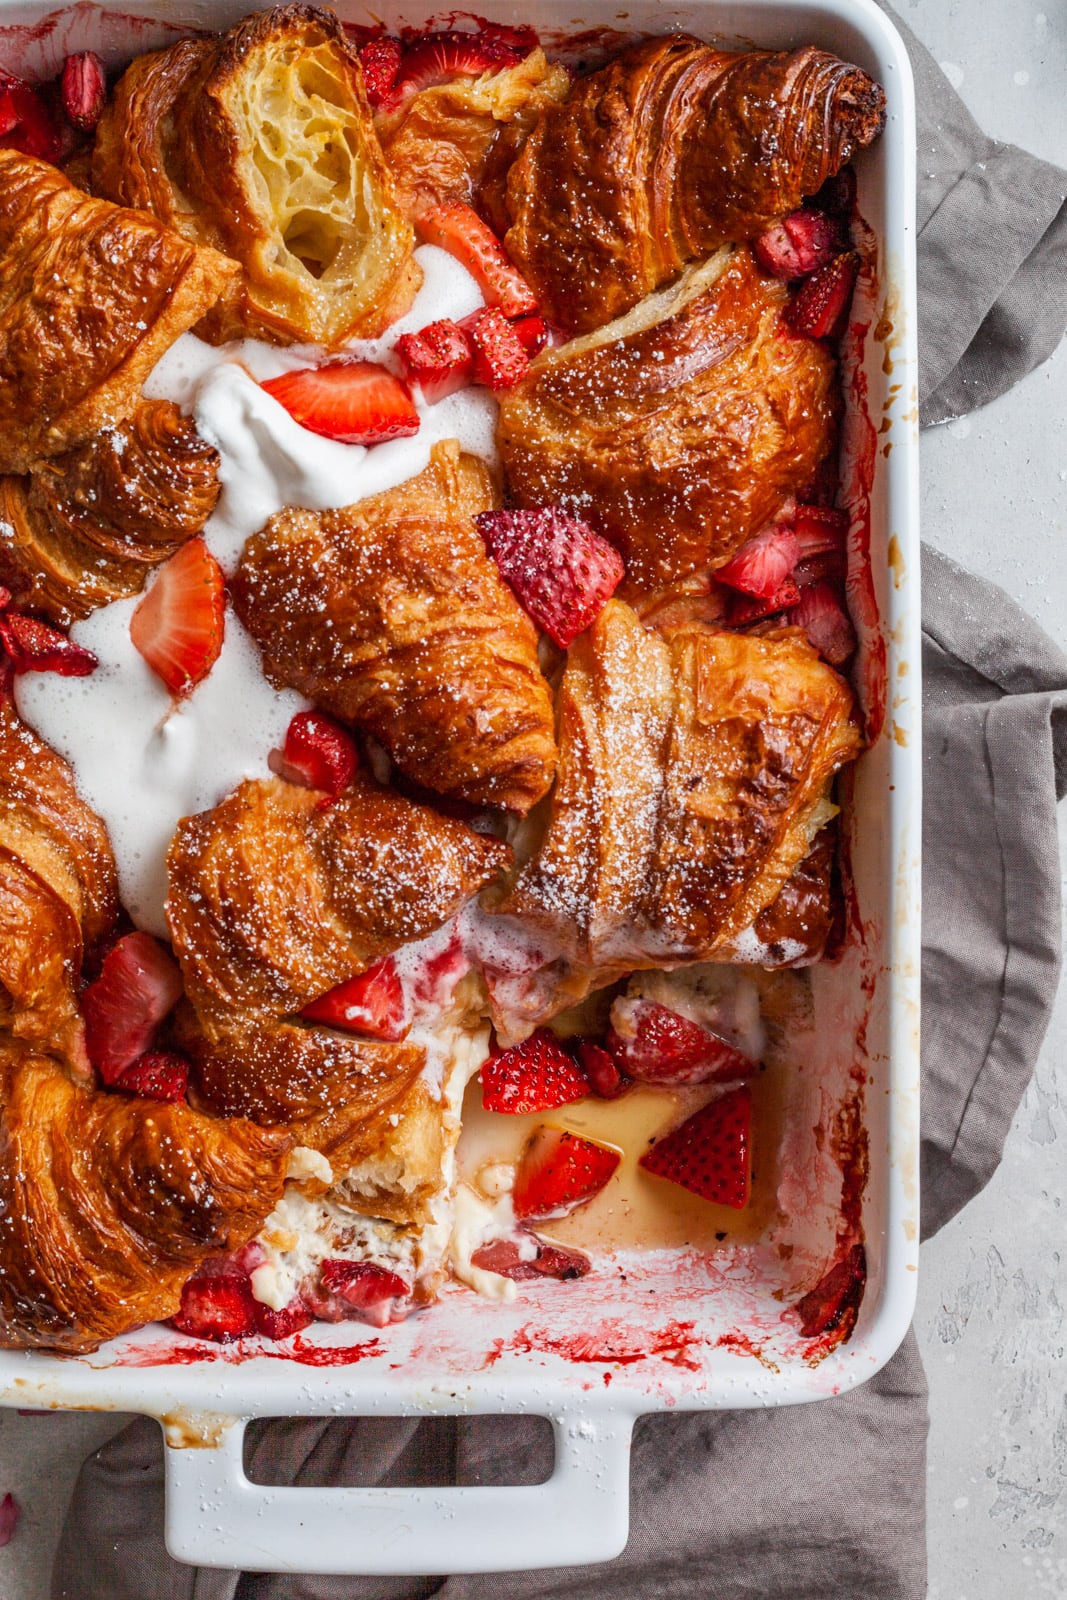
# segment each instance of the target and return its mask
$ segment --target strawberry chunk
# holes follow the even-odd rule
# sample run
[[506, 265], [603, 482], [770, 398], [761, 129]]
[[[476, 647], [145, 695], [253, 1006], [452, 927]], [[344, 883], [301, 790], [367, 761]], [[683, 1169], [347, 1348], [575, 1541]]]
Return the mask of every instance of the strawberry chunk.
[[753, 251], [761, 267], [775, 277], [787, 281], [807, 276], [826, 264], [841, 247], [839, 224], [823, 211], [814, 207], [804, 207], [775, 223], [753, 242]]
[[798, 505], [795, 512], [793, 527], [799, 546], [801, 560], [824, 554], [843, 551], [850, 520], [848, 512], [834, 507], [814, 505]]
[[405, 50], [396, 85], [402, 93], [414, 93], [459, 76], [476, 77], [488, 72], [494, 73], [518, 63], [537, 45], [537, 34], [530, 28], [513, 28], [488, 24], [477, 32], [447, 31], [428, 33]]
[[854, 628], [835, 591], [828, 583], [818, 582], [802, 588], [799, 601], [788, 614], [789, 623], [803, 628], [810, 642], [827, 662], [838, 667], [844, 664], [854, 652], [857, 642]]
[[310, 1326], [315, 1320], [314, 1314], [297, 1294], [280, 1311], [254, 1300], [255, 1331], [264, 1337], [274, 1340], [284, 1339]]
[[802, 285], [785, 312], [786, 320], [795, 332], [813, 338], [836, 338], [843, 332], [859, 267], [859, 256], [854, 252], [845, 252], [834, 257]]
[[65, 60], [60, 79], [60, 95], [64, 113], [72, 127], [83, 133], [94, 132], [104, 109], [107, 92], [103, 63], [99, 55], [91, 51], [69, 55]]
[[545, 319], [538, 314], [532, 314], [518, 319], [513, 324], [514, 330], [531, 360], [549, 344], [550, 331]]
[[403, 51], [400, 39], [385, 35], [370, 40], [358, 50], [364, 85], [370, 105], [377, 109], [391, 109], [398, 103], [397, 82]]
[[618, 1151], [566, 1131], [550, 1127], [541, 1127], [532, 1136], [525, 1147], [517, 1169], [512, 1194], [515, 1215], [521, 1219], [544, 1219], [564, 1216], [591, 1199], [605, 1187], [617, 1168], [621, 1157]]
[[799, 1320], [802, 1337], [812, 1338], [844, 1328], [843, 1337], [849, 1336], [855, 1324], [866, 1283], [867, 1272], [865, 1249], [862, 1243], [853, 1246], [845, 1257], [831, 1268], [813, 1289], [795, 1304], [793, 1312]]
[[641, 998], [623, 998], [615, 1001], [611, 1011], [612, 1025], [606, 1039], [607, 1047], [623, 1070], [638, 1081], [677, 1085], [732, 1080], [751, 1075], [758, 1065], [717, 1034], [657, 1002]]
[[388, 956], [374, 964], [364, 972], [342, 983], [305, 1006], [300, 1014], [305, 1020], [319, 1022], [346, 1032], [364, 1033], [387, 1041], [397, 1042], [405, 1036], [408, 1026], [404, 993], [394, 961]]
[[590, 1040], [582, 1040], [577, 1043], [575, 1053], [581, 1069], [588, 1079], [591, 1089], [599, 1098], [610, 1099], [617, 1098], [632, 1086], [632, 1080], [622, 1072], [616, 1059], [608, 1050]]
[[537, 311], [536, 299], [522, 275], [510, 261], [503, 246], [488, 226], [470, 206], [458, 201], [425, 207], [417, 217], [417, 227], [425, 242], [438, 246], [454, 256], [469, 271], [481, 288], [488, 305], [499, 307], [507, 318], [519, 318]]
[[188, 540], [158, 571], [154, 581], [138, 605], [130, 621], [130, 638], [142, 657], [173, 694], [183, 696], [207, 676], [221, 652], [224, 634], [225, 582], [222, 571], [201, 537]]
[[350, 785], [357, 769], [358, 759], [355, 744], [350, 734], [332, 719], [317, 711], [305, 711], [296, 714], [289, 724], [283, 749], [272, 751], [268, 759], [270, 770], [290, 782], [335, 796]]
[[137, 931], [120, 938], [104, 958], [100, 974], [80, 996], [89, 1058], [107, 1085], [115, 1085], [122, 1072], [149, 1050], [155, 1032], [182, 994], [182, 980], [177, 964], [159, 942], [145, 932]]
[[739, 548], [729, 562], [714, 572], [716, 580], [755, 598], [769, 599], [776, 594], [797, 563], [800, 551], [796, 536], [792, 528], [784, 524], [772, 524], [762, 530]]
[[419, 427], [419, 416], [406, 385], [381, 365], [367, 361], [339, 360], [314, 368], [303, 368], [264, 382], [261, 386], [290, 413], [294, 420], [309, 431], [340, 442], [365, 446], [415, 434]]
[[496, 564], [528, 615], [561, 648], [567, 648], [578, 634], [590, 626], [625, 575], [623, 560], [616, 549], [585, 523], [551, 506], [517, 511], [496, 511], [477, 514], [475, 521]]
[[450, 319], [441, 319], [412, 334], [406, 334], [398, 338], [396, 348], [410, 383], [417, 383], [425, 401], [432, 405], [452, 393], [469, 385], [473, 380], [474, 355], [467, 334], [461, 326]]
[[408, 1299], [410, 1287], [402, 1277], [374, 1263], [329, 1259], [324, 1262], [321, 1271], [322, 1287], [331, 1294], [338, 1296], [363, 1320], [376, 1327], [384, 1327], [392, 1320], [396, 1301]]
[[91, 674], [99, 665], [97, 657], [90, 651], [74, 643], [64, 634], [35, 618], [11, 611], [0, 614], [0, 646], [6, 653], [16, 674], [28, 672], [53, 672], [63, 676], [82, 677]]
[[0, 68], [0, 126], [4, 145], [53, 164], [63, 157], [66, 142], [62, 128], [39, 89], [5, 73]]
[[732, 593], [727, 603], [726, 620], [728, 627], [743, 628], [770, 615], [793, 606], [800, 600], [800, 590], [794, 576], [786, 578], [776, 593], [767, 599], [747, 596], [739, 592]]
[[591, 1262], [583, 1253], [545, 1242], [532, 1235], [527, 1235], [535, 1241], [536, 1254], [526, 1258], [518, 1241], [513, 1239], [498, 1239], [480, 1247], [472, 1253], [471, 1260], [473, 1265], [483, 1270], [495, 1272], [514, 1281], [526, 1281], [545, 1277], [565, 1281], [584, 1277], [591, 1269]]
[[487, 306], [466, 317], [459, 326], [468, 338], [473, 355], [472, 375], [475, 382], [494, 390], [512, 388], [525, 377], [529, 369], [529, 358], [524, 344], [512, 322], [497, 307]]
[[256, 1306], [247, 1276], [232, 1275], [194, 1276], [183, 1286], [180, 1310], [172, 1320], [177, 1330], [192, 1337], [227, 1343], [252, 1335], [256, 1330]]
[[149, 1052], [139, 1057], [121, 1071], [113, 1086], [129, 1093], [161, 1101], [174, 1103], [186, 1099], [190, 1064], [184, 1056], [169, 1052]]
[[481, 1068], [482, 1100], [484, 1109], [505, 1114], [519, 1114], [542, 1111], [580, 1100], [589, 1094], [589, 1085], [574, 1059], [549, 1029], [539, 1028], [520, 1044], [493, 1055]]
[[639, 1165], [654, 1175], [669, 1180], [710, 1202], [740, 1209], [749, 1203], [751, 1160], [751, 1094], [744, 1085], [707, 1104], [687, 1120], [660, 1139], [639, 1158]]

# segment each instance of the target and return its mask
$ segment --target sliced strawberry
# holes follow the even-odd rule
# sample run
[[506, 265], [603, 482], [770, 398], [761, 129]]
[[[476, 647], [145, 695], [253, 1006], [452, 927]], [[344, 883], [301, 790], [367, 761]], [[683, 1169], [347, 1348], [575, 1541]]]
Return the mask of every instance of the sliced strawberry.
[[186, 1099], [190, 1064], [184, 1056], [169, 1052], [149, 1052], [139, 1057], [121, 1071], [114, 1083], [115, 1088], [140, 1096], [166, 1102], [176, 1102]]
[[834, 257], [802, 285], [785, 312], [786, 320], [795, 332], [813, 338], [837, 338], [844, 328], [859, 267], [859, 256], [854, 252], [845, 252]]
[[787, 577], [776, 593], [769, 598], [765, 599], [747, 596], [740, 592], [733, 592], [728, 600], [726, 612], [726, 624], [732, 628], [742, 628], [777, 612], [795, 605], [800, 597], [800, 590], [794, 577]]
[[425, 401], [432, 405], [452, 393], [469, 385], [473, 380], [474, 357], [469, 338], [463, 328], [450, 319], [442, 319], [428, 325], [416, 333], [403, 335], [397, 341], [396, 350], [404, 365], [407, 381], [418, 385]]
[[69, 55], [64, 62], [60, 82], [60, 95], [64, 113], [72, 127], [83, 133], [92, 133], [98, 124], [106, 102], [107, 90], [103, 63], [99, 55], [91, 51]]
[[518, 318], [513, 324], [514, 330], [531, 360], [549, 344], [550, 332], [547, 322], [538, 313]]
[[99, 976], [87, 987], [81, 997], [88, 1056], [107, 1084], [114, 1085], [124, 1070], [150, 1049], [154, 1033], [182, 994], [182, 978], [177, 964], [158, 941], [145, 932], [137, 931], [120, 938], [105, 957]]
[[848, 512], [835, 507], [816, 505], [797, 505], [792, 526], [800, 548], [800, 559], [804, 560], [814, 556], [842, 550], [847, 536], [850, 520]]
[[414, 93], [459, 76], [479, 76], [487, 72], [494, 73], [518, 63], [537, 46], [537, 36], [532, 28], [513, 28], [486, 23], [478, 32], [445, 31], [430, 33], [415, 41], [405, 52], [397, 81], [398, 91]]
[[545, 1110], [585, 1098], [589, 1092], [589, 1085], [573, 1058], [549, 1029], [540, 1028], [518, 1045], [491, 1056], [481, 1067], [482, 1100], [484, 1109], [505, 1114], [520, 1114]]
[[247, 1277], [234, 1275], [195, 1276], [183, 1286], [179, 1313], [172, 1320], [177, 1330], [192, 1337], [227, 1343], [252, 1335], [256, 1330], [256, 1306]]
[[811, 203], [832, 216], [848, 219], [854, 215], [857, 196], [857, 181], [854, 167], [850, 163], [840, 169], [838, 173], [827, 179]]
[[363, 1033], [392, 1042], [402, 1039], [408, 1028], [404, 993], [394, 961], [389, 956], [374, 964], [364, 972], [332, 989], [304, 1007], [300, 1014], [305, 1020], [319, 1022], [344, 1031]]
[[471, 1254], [472, 1265], [483, 1270], [495, 1272], [514, 1281], [524, 1281], [547, 1277], [565, 1281], [584, 1277], [591, 1269], [591, 1261], [583, 1253], [542, 1241], [533, 1235], [529, 1235], [535, 1242], [537, 1254], [525, 1259], [519, 1241], [512, 1239], [499, 1239], [480, 1247]]
[[426, 207], [417, 217], [417, 227], [424, 240], [445, 250], [459, 260], [477, 281], [489, 305], [498, 306], [507, 318], [520, 318], [537, 311], [536, 299], [518, 269], [510, 262], [502, 245], [493, 232], [471, 207], [459, 201]]
[[351, 734], [332, 719], [317, 711], [305, 711], [296, 714], [289, 724], [283, 749], [272, 751], [268, 759], [270, 770], [290, 782], [335, 796], [351, 785], [359, 761]]
[[865, 1249], [863, 1243], [853, 1246], [845, 1257], [831, 1268], [813, 1289], [796, 1303], [793, 1312], [799, 1319], [801, 1334], [807, 1339], [844, 1328], [843, 1337], [847, 1337], [854, 1326], [866, 1284], [867, 1271]]
[[329, 1259], [323, 1263], [321, 1271], [322, 1286], [329, 1293], [340, 1297], [361, 1319], [376, 1327], [384, 1327], [392, 1320], [396, 1301], [408, 1299], [410, 1287], [402, 1277], [374, 1263]]
[[417, 434], [420, 418], [405, 384], [382, 366], [368, 361], [338, 360], [316, 368], [300, 369], [264, 382], [261, 386], [278, 401], [301, 426], [319, 435], [347, 444], [368, 445]]
[[364, 85], [370, 105], [377, 109], [392, 109], [398, 100], [396, 87], [403, 51], [401, 41], [386, 34], [369, 40], [359, 48], [359, 56]]
[[474, 519], [503, 577], [534, 622], [560, 647], [566, 649], [578, 634], [591, 625], [626, 573], [618, 551], [584, 522], [549, 506], [525, 510], [485, 512]]
[[512, 1195], [515, 1214], [520, 1219], [544, 1219], [564, 1216], [591, 1199], [605, 1187], [617, 1168], [621, 1158], [619, 1152], [569, 1132], [542, 1126], [532, 1135], [525, 1148], [517, 1168]]
[[225, 582], [222, 571], [201, 537], [190, 539], [158, 571], [154, 581], [138, 605], [130, 621], [130, 638], [142, 657], [173, 694], [184, 695], [207, 676], [221, 652], [224, 634]]
[[800, 554], [799, 546], [793, 528], [778, 522], [763, 529], [739, 548], [728, 563], [714, 572], [716, 580], [753, 597], [769, 599], [776, 594], [795, 566]]
[[82, 677], [91, 674], [99, 665], [97, 657], [90, 651], [74, 643], [66, 635], [36, 619], [16, 612], [7, 611], [0, 615], [0, 645], [10, 658], [14, 673], [37, 672], [53, 672], [63, 676]]
[[459, 326], [469, 341], [473, 356], [472, 375], [475, 382], [494, 390], [512, 388], [525, 377], [529, 369], [529, 357], [514, 324], [497, 307], [487, 306], [464, 318]]
[[3, 94], [3, 122], [9, 124], [2, 135], [5, 146], [54, 164], [62, 157], [66, 141], [61, 127], [40, 90], [0, 71]]
[[854, 652], [857, 642], [854, 628], [835, 591], [827, 582], [817, 582], [801, 589], [800, 600], [788, 613], [787, 619], [790, 624], [803, 628], [812, 644], [823, 658], [833, 666], [842, 666]]
[[274, 1341], [284, 1339], [310, 1326], [315, 1320], [314, 1314], [303, 1301], [297, 1294], [280, 1311], [254, 1300], [255, 1332]]
[[575, 1047], [575, 1053], [580, 1067], [588, 1079], [591, 1089], [599, 1098], [610, 1099], [617, 1098], [632, 1087], [632, 1080], [621, 1071], [615, 1057], [606, 1049], [591, 1040], [580, 1040]]
[[622, 998], [615, 1001], [611, 1010], [612, 1026], [607, 1035], [606, 1045], [624, 1071], [638, 1081], [677, 1085], [732, 1080], [752, 1075], [758, 1065], [720, 1036], [663, 1005], [645, 998]]
[[751, 1094], [744, 1085], [707, 1104], [687, 1120], [660, 1139], [638, 1160], [644, 1170], [677, 1184], [711, 1202], [739, 1209], [748, 1204], [750, 1189], [751, 1147]]
[[754, 241], [752, 248], [761, 267], [776, 278], [790, 280], [807, 276], [827, 263], [841, 247], [839, 224], [823, 211], [813, 207], [805, 207], [781, 219]]

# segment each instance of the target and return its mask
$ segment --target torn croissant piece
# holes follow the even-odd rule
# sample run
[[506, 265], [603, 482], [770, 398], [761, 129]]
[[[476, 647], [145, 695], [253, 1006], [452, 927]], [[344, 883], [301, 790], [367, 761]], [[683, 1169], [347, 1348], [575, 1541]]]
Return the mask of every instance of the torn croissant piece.
[[830, 779], [861, 750], [851, 690], [795, 629], [759, 636], [680, 627], [668, 640], [646, 630], [630, 608], [614, 599], [571, 649], [559, 694], [561, 758], [543, 837], [497, 908], [503, 915], [520, 915], [553, 953], [555, 965], [527, 985], [501, 986], [493, 992], [494, 1016], [511, 1035], [518, 1014], [528, 1026], [629, 970], [721, 958], [764, 909], [777, 899], [834, 809], [827, 798]]
[[794, 335], [782, 320], [786, 286], [760, 273], [747, 247], [687, 270], [676, 286], [644, 301], [622, 320], [540, 356], [525, 379], [502, 398], [497, 435], [510, 492], [520, 505], [556, 504], [589, 521], [619, 547], [627, 566], [625, 595], [657, 593], [687, 577], [719, 566], [775, 515], [787, 496], [803, 491], [835, 444], [838, 403], [835, 359], [822, 342]]
[[834, 878], [834, 864], [837, 847], [837, 826], [832, 820], [818, 832], [810, 849], [783, 885], [776, 898], [760, 912], [751, 924], [719, 951], [716, 959], [766, 968], [807, 966], [822, 959], [833, 928], [839, 900]]
[[5, 262], [0, 288], [0, 473], [20, 473], [87, 440], [103, 428], [121, 423], [135, 406], [145, 378], [165, 351], [219, 299], [238, 269], [215, 251], [193, 245], [151, 216], [87, 196], [70, 184], [56, 168], [10, 149], [0, 149], [0, 254]]
[[639, 42], [577, 84], [565, 104], [546, 109], [507, 178], [507, 201], [512, 225], [506, 237], [507, 250], [534, 290], [543, 315], [571, 333], [586, 332], [618, 317], [693, 261], [728, 243], [756, 238], [773, 220], [793, 210], [881, 132], [885, 119], [885, 93], [864, 71], [812, 47], [789, 52], [724, 53], [683, 34]]
[[89, 1090], [74, 1084], [56, 1063], [39, 1056], [20, 1058], [0, 1044], [0, 1347], [87, 1351], [134, 1326], [175, 1314], [183, 1282], [207, 1257], [237, 1249], [254, 1234], [281, 1195], [290, 1135], [283, 1130], [205, 1117], [187, 1107]]
[[64, 628], [112, 601], [139, 593], [150, 570], [170, 557], [184, 541], [200, 532], [213, 510], [219, 494], [218, 453], [199, 436], [192, 421], [169, 401], [141, 401], [121, 427], [108, 427], [77, 448], [37, 465], [28, 476], [0, 478], [0, 579], [20, 604]]
[[549, 789], [556, 761], [551, 694], [538, 666], [536, 633], [490, 557], [471, 518], [495, 505], [492, 483], [484, 466], [449, 440], [434, 447], [428, 468], [406, 483], [347, 508], [324, 512], [284, 510], [247, 543], [231, 591], [236, 612], [261, 647], [266, 674], [275, 685], [295, 687], [327, 711], [368, 731], [384, 745], [402, 772], [427, 790], [524, 814]]
[[97, 131], [92, 180], [98, 193], [152, 211], [191, 241], [213, 245], [241, 263], [238, 289], [199, 330], [214, 341], [250, 334], [279, 342], [308, 341], [336, 347], [353, 337], [375, 337], [410, 306], [422, 277], [413, 257], [414, 232], [398, 207], [367, 103], [357, 56], [333, 13], [295, 3], [253, 15], [215, 41], [181, 41], [168, 50], [136, 59], [117, 86]]
[[549, 63], [543, 50], [537, 49], [516, 65], [474, 79], [463, 77], [427, 88], [407, 99], [397, 113], [377, 113], [375, 120], [386, 161], [395, 181], [398, 203], [413, 220], [423, 206], [458, 201], [484, 208], [503, 233], [507, 226], [504, 204], [505, 176], [544, 107], [565, 99], [570, 87], [570, 75], [562, 65]]

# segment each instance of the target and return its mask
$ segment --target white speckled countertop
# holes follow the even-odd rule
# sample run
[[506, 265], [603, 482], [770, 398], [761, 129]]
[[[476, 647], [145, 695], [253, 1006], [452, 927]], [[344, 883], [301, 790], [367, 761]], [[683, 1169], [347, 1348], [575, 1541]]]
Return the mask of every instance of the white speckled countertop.
[[[1067, 1135], [1067, 988], [1058, 1005], [1036, 1076], [1009, 1135], [1002, 1167], [986, 1191], [924, 1251], [917, 1324], [932, 1391], [929, 1479], [930, 1600], [1044, 1600], [1067, 1595], [1067, 1240], [1064, 1212]], [[926, 434], [922, 445], [924, 538], [1010, 591], [1067, 650], [1067, 342], [1052, 361], [1008, 396], [974, 416]], [[1044, 0], [1045, 8], [1014, 0], [896, 0], [904, 17], [933, 53], [987, 131], [1067, 166], [1067, 0]], [[25, 1509], [15, 1541], [0, 1553], [0, 1600], [47, 1600], [52, 1548], [78, 1464], [123, 1419], [94, 1415], [23, 1416], [0, 1411], [0, 1494], [12, 1489]], [[1067, 820], [1060, 833], [1067, 860]]]

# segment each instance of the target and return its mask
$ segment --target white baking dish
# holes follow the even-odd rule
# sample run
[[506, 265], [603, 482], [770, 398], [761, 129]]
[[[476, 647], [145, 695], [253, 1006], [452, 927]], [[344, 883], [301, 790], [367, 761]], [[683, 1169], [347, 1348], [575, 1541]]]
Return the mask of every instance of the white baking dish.
[[[295, 1358], [279, 1345], [220, 1348], [190, 1362], [192, 1347], [158, 1326], [116, 1342], [89, 1359], [0, 1352], [0, 1399], [4, 1404], [140, 1411], [162, 1419], [167, 1440], [167, 1540], [174, 1556], [197, 1563], [282, 1571], [413, 1573], [513, 1569], [596, 1561], [617, 1555], [627, 1539], [629, 1438], [635, 1417], [646, 1411], [767, 1406], [817, 1400], [870, 1378], [897, 1348], [913, 1313], [918, 1245], [920, 878], [920, 641], [914, 244], [914, 111], [910, 70], [902, 43], [871, 0], [632, 1], [627, 12], [596, 1], [532, 0], [522, 17], [546, 33], [621, 26], [640, 32], [687, 30], [718, 41], [779, 47], [815, 42], [867, 68], [887, 89], [890, 119], [882, 140], [860, 160], [860, 207], [880, 240], [877, 293], [870, 297], [871, 328], [852, 392], [851, 460], [873, 455], [870, 519], [874, 584], [881, 624], [866, 639], [887, 649], [886, 729], [856, 771], [853, 858], [865, 944], [814, 975], [819, 1013], [818, 1071], [798, 1082], [785, 1111], [790, 1160], [779, 1191], [792, 1218], [769, 1244], [713, 1258], [663, 1251], [628, 1263], [626, 1281], [606, 1268], [577, 1283], [524, 1285], [514, 1305], [490, 1304], [456, 1288], [431, 1312], [380, 1334], [358, 1325], [309, 1329]], [[547, 1416], [555, 1429], [557, 1465], [549, 1481], [538, 1487], [398, 1489], [276, 1489], [251, 1485], [242, 1470], [245, 1421], [262, 1416], [521, 1412]], [[252, 5], [142, 0], [139, 21], [82, 4], [50, 15], [46, 4], [0, 0], [0, 62], [10, 70], [50, 76], [71, 49], [97, 48], [114, 62], [192, 28], [228, 26]], [[869, 1278], [856, 1332], [821, 1358], [783, 1314], [832, 1258], [842, 1181], [822, 1138], [860, 1078], [871, 1167], [862, 1205]], [[508, 0], [479, 0], [490, 20], [516, 21]], [[381, 15], [391, 25], [428, 19], [386, 3]], [[865, 382], [870, 429], [853, 405]], [[366, 21], [362, 8], [341, 6], [342, 16]]]

